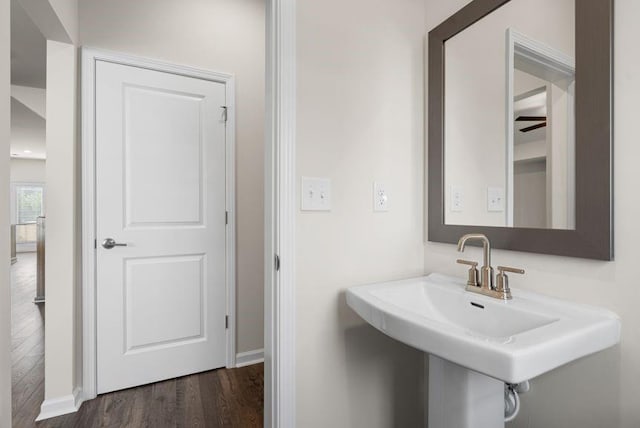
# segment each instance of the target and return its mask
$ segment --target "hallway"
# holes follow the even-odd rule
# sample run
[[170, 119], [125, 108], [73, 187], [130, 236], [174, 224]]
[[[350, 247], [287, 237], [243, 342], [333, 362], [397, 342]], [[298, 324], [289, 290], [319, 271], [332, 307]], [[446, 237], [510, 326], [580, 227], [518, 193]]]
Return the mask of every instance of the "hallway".
[[33, 303], [36, 291], [36, 253], [18, 253], [18, 262], [11, 267], [12, 326], [12, 397], [13, 427], [27, 427], [32, 425], [39, 412], [40, 405], [44, 398], [44, 305], [37, 305]]
[[36, 261], [35, 253], [20, 253], [17, 262], [12, 267], [12, 391], [14, 428], [52, 428], [145, 427], [162, 428], [185, 427], [261, 427], [263, 423], [263, 392], [264, 386], [263, 363], [237, 369], [220, 369], [102, 395], [94, 400], [84, 403], [79, 412], [35, 423], [44, 397], [44, 305], [34, 305]]

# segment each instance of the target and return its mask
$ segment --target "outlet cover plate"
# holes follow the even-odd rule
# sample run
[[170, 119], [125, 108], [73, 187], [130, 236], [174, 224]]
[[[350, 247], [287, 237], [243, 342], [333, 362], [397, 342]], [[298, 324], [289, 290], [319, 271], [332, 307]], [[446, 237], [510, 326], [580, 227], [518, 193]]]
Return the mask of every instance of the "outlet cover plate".
[[384, 184], [380, 182], [373, 182], [373, 196], [374, 212], [385, 212], [389, 211], [389, 196], [388, 187]]
[[487, 208], [488, 212], [503, 212], [505, 209], [505, 201], [504, 188], [500, 187], [487, 187]]

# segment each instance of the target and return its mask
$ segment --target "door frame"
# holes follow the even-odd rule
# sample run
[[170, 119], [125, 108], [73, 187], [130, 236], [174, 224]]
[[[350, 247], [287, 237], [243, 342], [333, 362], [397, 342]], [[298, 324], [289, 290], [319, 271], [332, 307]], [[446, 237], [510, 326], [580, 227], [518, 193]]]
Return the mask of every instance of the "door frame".
[[296, 163], [295, 147], [296, 143], [296, 0], [266, 0], [266, 86], [265, 185], [265, 327], [264, 350], [265, 355], [264, 376], [264, 428], [296, 428], [296, 401], [295, 397], [296, 381], [296, 328], [295, 257], [296, 239], [295, 235], [296, 203], [297, 199], [295, 167]]
[[225, 233], [226, 237], [226, 314], [229, 318], [226, 333], [226, 368], [236, 367], [236, 265], [235, 184], [235, 80], [232, 74], [204, 70], [111, 51], [83, 47], [81, 63], [81, 112], [82, 218], [82, 299], [81, 319], [76, 321], [82, 328], [82, 401], [97, 397], [97, 336], [96, 313], [97, 308], [96, 295], [96, 258], [97, 238], [96, 233], [95, 120], [95, 90], [96, 86], [95, 65], [98, 60], [221, 83], [225, 85], [225, 93], [227, 112], [225, 160], [226, 168], [226, 210], [228, 214], [228, 222]]

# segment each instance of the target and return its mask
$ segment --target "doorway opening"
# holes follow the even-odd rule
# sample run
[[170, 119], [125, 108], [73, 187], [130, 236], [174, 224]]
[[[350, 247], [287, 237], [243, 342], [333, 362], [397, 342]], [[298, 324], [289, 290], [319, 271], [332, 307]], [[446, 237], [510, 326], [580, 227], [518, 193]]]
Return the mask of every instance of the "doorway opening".
[[[251, 158], [243, 173], [239, 172], [237, 185], [239, 206], [237, 239], [238, 333], [236, 355], [236, 366], [258, 366], [266, 354], [269, 367], [264, 376], [271, 379], [264, 394], [269, 408], [264, 416], [269, 426], [289, 425], [293, 420], [293, 319], [293, 220], [295, 197], [293, 175], [293, 163], [295, 76], [294, 52], [295, 16], [293, 9], [295, 2], [257, 1], [254, 10], [259, 10], [260, 25], [243, 25], [234, 17], [224, 16], [225, 25], [211, 25], [212, 15], [204, 13], [199, 2], [194, 8], [182, 2], [177, 2], [166, 9], [167, 19], [160, 17], [163, 12], [154, 8], [157, 2], [136, 2], [136, 8], [126, 1], [104, 2], [88, 0], [80, 3], [79, 17], [80, 37], [57, 42], [62, 55], [68, 55], [72, 43], [128, 53], [203, 69], [233, 71], [223, 66], [206, 64], [212, 57], [211, 49], [200, 44], [204, 40], [214, 40], [213, 45], [222, 48], [222, 58], [229, 54], [229, 47], [245, 47], [246, 38], [211, 37], [208, 32], [241, 28], [259, 35], [262, 39], [257, 50], [261, 65], [249, 68], [264, 80], [259, 85], [248, 85], [247, 80], [238, 78], [238, 108], [250, 108], [249, 116], [262, 126], [241, 125], [239, 118], [237, 129], [252, 134], [252, 138], [259, 142], [260, 152], [244, 151], [238, 134], [238, 155]], [[46, 389], [43, 380], [41, 386], [49, 395], [42, 404], [41, 419], [76, 410], [83, 393], [78, 384], [69, 386], [67, 381], [82, 382], [82, 355], [65, 346], [58, 353], [47, 353], [47, 370], [57, 366], [56, 361], [63, 361], [53, 381], [48, 375]], [[53, 180], [43, 192], [51, 198], [58, 183], [65, 181], [67, 191], [79, 193], [80, 172], [70, 173], [74, 158], [79, 166], [78, 148], [67, 125], [51, 148], [57, 155], [60, 141], [69, 141], [64, 154], [70, 161], [66, 171], [59, 171], [65, 180]], [[82, 337], [79, 300], [83, 297], [74, 287], [71, 303], [66, 301], [56, 314], [77, 312], [75, 320], [58, 319], [60, 328], [72, 336], [64, 338], [65, 344], [82, 347]], [[73, 199], [59, 203], [48, 203], [51, 226], [55, 212], [66, 211], [74, 226], [78, 227], [82, 213], [73, 211], [82, 201]], [[121, 19], [119, 31], [128, 26], [137, 33], [129, 37], [109, 32], [109, 28], [96, 28], [102, 22], [111, 22], [107, 17], [110, 12]], [[72, 265], [64, 271], [70, 274], [63, 282], [67, 288], [75, 283], [76, 268], [80, 265], [80, 247], [76, 246]], [[179, 20], [188, 9], [206, 21], [206, 25], [180, 25]], [[192, 26], [198, 37], [181, 44], [178, 36]], [[259, 100], [242, 97], [256, 88], [263, 98]], [[258, 299], [244, 284], [256, 284], [261, 295]], [[146, 53], [140, 42], [146, 37], [154, 43]], [[53, 300], [56, 281], [50, 281], [49, 302]], [[273, 264], [274, 255], [279, 255], [282, 263], [277, 270]], [[223, 9], [231, 9], [230, 3], [221, 1], [215, 3]], [[101, 406], [99, 400], [92, 400], [82, 407]], [[251, 55], [237, 56], [239, 62], [246, 64]], [[59, 59], [67, 66], [73, 58], [69, 55]], [[65, 391], [69, 395], [59, 396], [51, 395], [54, 390]], [[158, 383], [150, 386], [152, 392], [164, 387]], [[96, 42], [96, 37], [113, 37], [108, 41]], [[62, 92], [67, 96], [74, 84], [66, 86]], [[242, 227], [243, 222], [258, 225], [258, 228]], [[243, 322], [243, 301], [249, 305]], [[257, 329], [248, 326], [257, 319], [260, 325]], [[57, 337], [47, 337], [47, 343], [56, 343]], [[248, 258], [242, 262], [239, 254], [244, 251]], [[72, 118], [65, 104], [65, 119]], [[37, 405], [40, 400], [32, 397], [29, 403]], [[118, 8], [129, 8], [131, 14], [123, 13]], [[51, 162], [59, 161], [61, 157], [52, 155]], [[263, 53], [266, 44], [272, 50], [267, 54]], [[272, 229], [264, 233], [263, 228], [266, 223]], [[265, 292], [270, 304], [263, 305]], [[258, 340], [265, 342], [259, 348], [255, 346]], [[268, 54], [266, 80], [264, 66]], [[275, 225], [285, 224], [284, 231]], [[249, 218], [239, 215], [243, 210]], [[265, 103], [265, 91], [270, 101]], [[70, 260], [67, 253], [60, 255]], [[239, 8], [248, 8], [244, 2]], [[281, 315], [277, 324], [275, 315]]]
[[11, 87], [10, 200], [6, 201], [10, 208], [11, 234], [10, 246], [11, 268], [11, 303], [12, 405], [14, 426], [27, 426], [37, 415], [38, 408], [44, 397], [44, 362], [45, 236], [46, 148], [45, 136], [46, 124], [46, 39], [17, 0], [11, 0]]
[[83, 279], [83, 399], [91, 399], [99, 394], [223, 367], [235, 368], [237, 315], [236, 306], [236, 190], [235, 125], [236, 109], [233, 74], [200, 70], [104, 51], [83, 49], [83, 240], [84, 244]]
[[[233, 404], [233, 398], [226, 395], [248, 387], [251, 406], [229, 406], [215, 410], [232, 418], [247, 418], [260, 426], [263, 418], [263, 343], [264, 125], [264, 40], [265, 2], [255, 0], [250, 6], [220, 1], [208, 3], [150, 2], [140, 9], [129, 2], [93, 2], [81, 16], [82, 51], [83, 273], [82, 290], [83, 330], [82, 406], [76, 414], [64, 416], [70, 421], [89, 416], [98, 403], [163, 387], [176, 402], [176, 410], [166, 416], [170, 419], [190, 411], [181, 395], [186, 387], [205, 407], [217, 400]], [[127, 16], [127, 23], [114, 30], [106, 17]], [[246, 379], [230, 390], [216, 388], [216, 382]], [[130, 33], [140, 37], [134, 50], [121, 36]], [[144, 416], [153, 414], [154, 400], [143, 400]], [[149, 11], [166, 19], [148, 20]], [[171, 43], [181, 43], [181, 53], [173, 50]], [[120, 425], [134, 424], [125, 416]], [[106, 27], [96, 27], [96, 16]]]

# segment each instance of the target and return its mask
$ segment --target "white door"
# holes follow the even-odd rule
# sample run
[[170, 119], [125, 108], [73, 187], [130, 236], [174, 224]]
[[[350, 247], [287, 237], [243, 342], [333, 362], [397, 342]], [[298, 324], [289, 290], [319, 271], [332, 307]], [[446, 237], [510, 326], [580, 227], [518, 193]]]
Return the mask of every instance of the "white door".
[[[97, 392], [102, 393], [225, 366], [225, 298], [225, 123], [224, 119], [225, 85], [221, 83], [97, 60], [96, 69], [96, 174], [97, 290]], [[122, 246], [103, 245], [108, 237]]]

